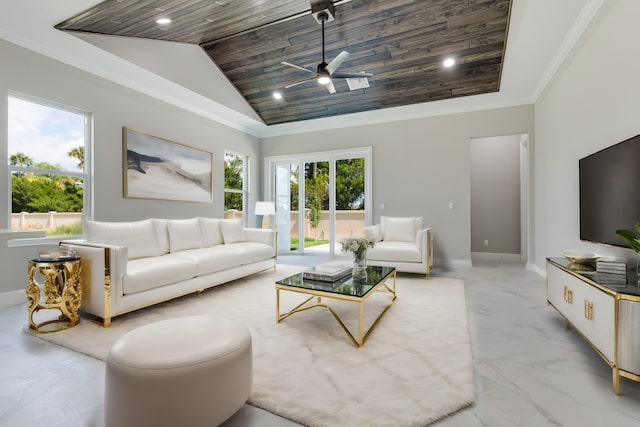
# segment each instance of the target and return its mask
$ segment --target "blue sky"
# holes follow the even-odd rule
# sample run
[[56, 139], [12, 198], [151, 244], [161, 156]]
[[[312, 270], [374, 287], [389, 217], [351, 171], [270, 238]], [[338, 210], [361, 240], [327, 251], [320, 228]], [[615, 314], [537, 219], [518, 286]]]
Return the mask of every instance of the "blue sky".
[[8, 147], [8, 157], [19, 152], [23, 153], [30, 157], [35, 163], [44, 162], [59, 166], [63, 169], [73, 171], [80, 171], [77, 160], [66, 155], [72, 148], [84, 145], [84, 116], [79, 114], [44, 106], [9, 96]]

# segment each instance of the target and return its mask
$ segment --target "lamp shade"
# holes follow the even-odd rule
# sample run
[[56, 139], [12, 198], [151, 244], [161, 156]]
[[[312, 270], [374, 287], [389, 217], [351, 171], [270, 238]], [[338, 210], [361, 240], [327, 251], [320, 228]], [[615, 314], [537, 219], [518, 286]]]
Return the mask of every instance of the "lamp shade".
[[260, 202], [256, 202], [255, 209], [255, 215], [275, 215], [275, 206], [274, 202], [262, 201], [258, 201]]

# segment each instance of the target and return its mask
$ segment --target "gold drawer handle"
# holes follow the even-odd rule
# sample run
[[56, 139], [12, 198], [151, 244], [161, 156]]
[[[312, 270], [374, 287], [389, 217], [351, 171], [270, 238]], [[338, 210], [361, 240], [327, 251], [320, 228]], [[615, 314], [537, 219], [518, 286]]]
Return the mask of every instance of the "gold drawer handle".
[[573, 300], [573, 294], [571, 290], [566, 286], [564, 286], [564, 299], [566, 303], [572, 304]]
[[584, 302], [584, 317], [588, 320], [593, 320], [593, 302], [590, 302], [586, 300]]

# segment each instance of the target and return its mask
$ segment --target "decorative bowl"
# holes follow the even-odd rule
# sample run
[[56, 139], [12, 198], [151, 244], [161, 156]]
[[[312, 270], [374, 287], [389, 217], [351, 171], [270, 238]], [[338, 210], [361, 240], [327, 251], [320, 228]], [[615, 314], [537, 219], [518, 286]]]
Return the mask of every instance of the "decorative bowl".
[[568, 259], [571, 263], [578, 264], [587, 264], [592, 263], [596, 261], [598, 257], [593, 253], [584, 252], [572, 250], [564, 250], [563, 253], [564, 257]]

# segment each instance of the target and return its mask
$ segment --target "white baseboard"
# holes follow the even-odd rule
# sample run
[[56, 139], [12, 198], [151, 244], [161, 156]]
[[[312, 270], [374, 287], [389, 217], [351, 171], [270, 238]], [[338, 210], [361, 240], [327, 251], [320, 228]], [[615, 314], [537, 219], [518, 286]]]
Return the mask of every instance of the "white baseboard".
[[492, 261], [501, 261], [518, 262], [522, 262], [522, 255], [520, 254], [491, 253], [482, 252], [471, 252], [471, 260]]
[[12, 291], [0, 293], [0, 309], [10, 307], [16, 305], [22, 304], [26, 304], [25, 290], [16, 290]]
[[533, 271], [540, 275], [541, 277], [546, 278], [546, 271], [543, 269], [539, 268], [536, 264], [528, 263], [527, 264], [526, 269], [532, 271]]

